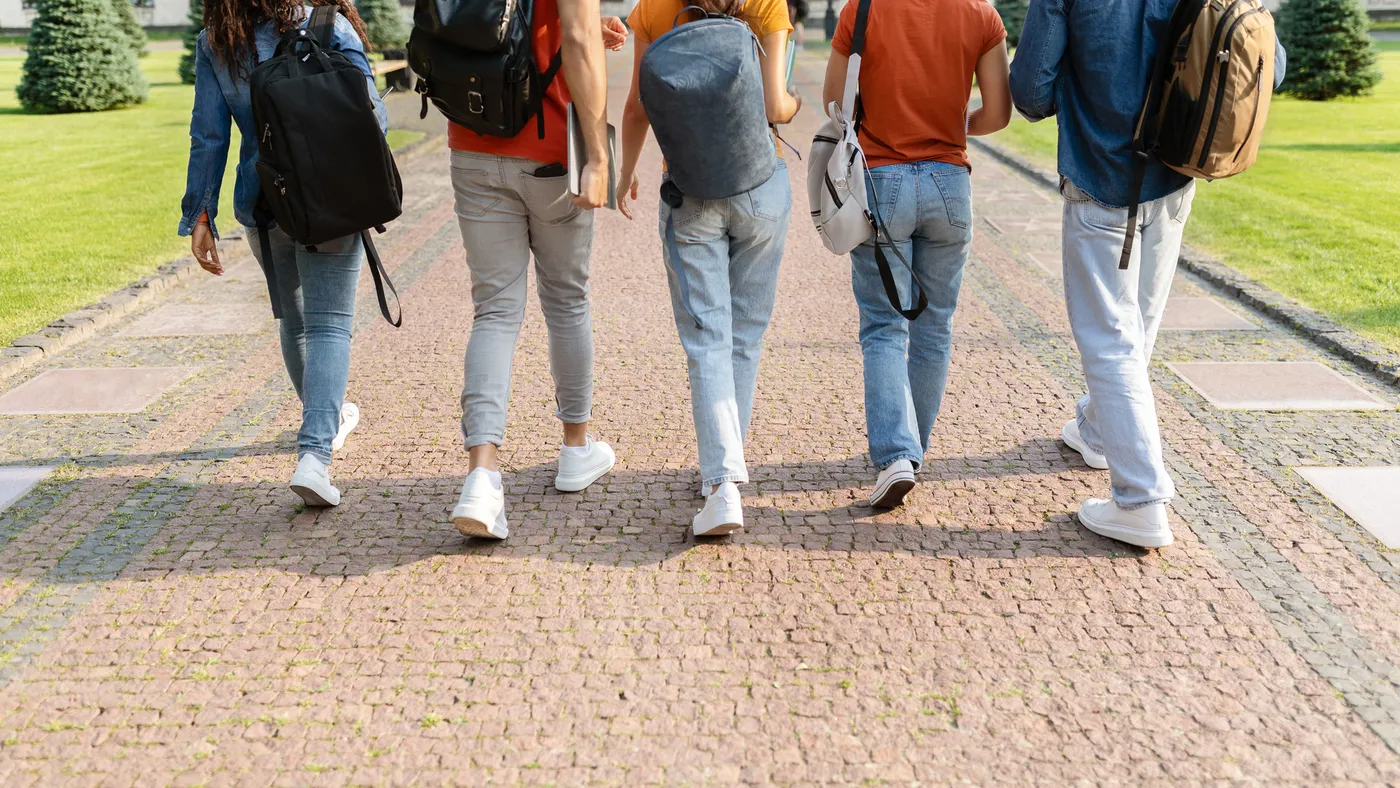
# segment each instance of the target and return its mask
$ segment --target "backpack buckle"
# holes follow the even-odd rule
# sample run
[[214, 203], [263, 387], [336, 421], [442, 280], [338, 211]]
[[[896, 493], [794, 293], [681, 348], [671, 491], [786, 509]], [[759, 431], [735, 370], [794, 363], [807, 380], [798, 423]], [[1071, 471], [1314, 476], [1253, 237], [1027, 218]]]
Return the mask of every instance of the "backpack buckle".
[[482, 114], [484, 111], [484, 102], [482, 94], [478, 92], [473, 91], [468, 93], [468, 110], [473, 114]]

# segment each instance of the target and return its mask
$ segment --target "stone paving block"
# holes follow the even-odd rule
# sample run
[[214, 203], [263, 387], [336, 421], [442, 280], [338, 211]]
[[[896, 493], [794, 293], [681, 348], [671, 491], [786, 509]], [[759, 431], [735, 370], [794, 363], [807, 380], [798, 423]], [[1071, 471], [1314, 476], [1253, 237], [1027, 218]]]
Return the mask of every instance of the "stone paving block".
[[1226, 410], [1264, 410], [1287, 411], [1316, 410], [1385, 410], [1391, 407], [1325, 365], [1317, 362], [1174, 362], [1166, 365], [1216, 407]]
[[1163, 331], [1252, 330], [1259, 330], [1258, 326], [1242, 317], [1213, 298], [1207, 297], [1172, 297], [1168, 301], [1161, 327]]
[[169, 304], [156, 309], [120, 333], [124, 336], [139, 337], [155, 337], [240, 334], [253, 333], [261, 329], [272, 316], [265, 306], [253, 304], [226, 304], [213, 306], [198, 304]]
[[0, 415], [114, 414], [139, 412], [166, 391], [198, 371], [197, 367], [140, 367], [134, 368], [94, 368], [49, 370], [0, 397]]
[[1060, 257], [1046, 252], [1037, 252], [1026, 255], [1029, 259], [1048, 274], [1052, 276], [1061, 276], [1063, 271]]
[[1300, 467], [1295, 470], [1339, 508], [1389, 548], [1400, 549], [1400, 466], [1386, 467]]
[[50, 474], [54, 468], [50, 466], [38, 466], [36, 467], [0, 467], [0, 512], [2, 512]]

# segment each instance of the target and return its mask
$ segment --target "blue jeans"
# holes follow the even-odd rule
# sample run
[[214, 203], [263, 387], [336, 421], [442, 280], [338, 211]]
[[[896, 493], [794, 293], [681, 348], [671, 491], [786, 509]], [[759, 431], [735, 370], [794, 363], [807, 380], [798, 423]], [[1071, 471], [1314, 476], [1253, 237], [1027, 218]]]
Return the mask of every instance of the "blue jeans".
[[1127, 224], [1127, 209], [1104, 207], [1066, 178], [1062, 178], [1064, 289], [1072, 333], [1079, 349], [1089, 393], [1079, 400], [1076, 409], [1077, 425], [1087, 445], [1108, 459], [1114, 501], [1122, 508], [1130, 510], [1171, 500], [1176, 489], [1165, 468], [1149, 368], [1157, 334], [1167, 302], [1195, 192], [1194, 182], [1160, 199], [1141, 204], [1139, 211], [1140, 230], [1129, 269], [1117, 268]]
[[359, 236], [348, 236], [317, 245], [317, 252], [309, 252], [279, 229], [270, 229], [271, 262], [263, 261], [257, 228], [247, 228], [248, 241], [264, 272], [275, 278], [283, 359], [289, 377], [303, 405], [302, 425], [298, 434], [298, 457], [311, 453], [327, 465], [331, 462], [332, 442], [338, 431], [350, 366], [350, 350], [359, 275], [363, 254]]
[[663, 199], [660, 209], [660, 223], [674, 315], [681, 343], [687, 355], [692, 403], [702, 480], [705, 485], [748, 482], [743, 446], [750, 422], [762, 342], [774, 306], [778, 271], [784, 249], [793, 200], [786, 166], [780, 163], [770, 180], [748, 192], [720, 200], [687, 199], [673, 213], [678, 254], [673, 258], [664, 241], [666, 224], [673, 211]]
[[[870, 170], [870, 205], [877, 206], [891, 240], [928, 288], [928, 309], [914, 321], [907, 321], [890, 303], [878, 272], [873, 239], [851, 252], [853, 289], [860, 313], [860, 339], [864, 363], [866, 421], [871, 460], [881, 471], [902, 458], [911, 461], [916, 469], [921, 466], [945, 390], [950, 358], [953, 319], [972, 236], [970, 171], [958, 165], [930, 161], [882, 166]], [[917, 302], [911, 276], [893, 252], [885, 250], [906, 308]]]

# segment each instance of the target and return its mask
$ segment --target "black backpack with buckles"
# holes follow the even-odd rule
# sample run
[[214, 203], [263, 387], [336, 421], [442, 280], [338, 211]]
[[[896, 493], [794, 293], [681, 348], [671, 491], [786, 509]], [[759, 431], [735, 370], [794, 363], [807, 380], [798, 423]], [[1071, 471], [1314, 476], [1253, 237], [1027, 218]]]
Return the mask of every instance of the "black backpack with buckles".
[[422, 117], [426, 117], [429, 101], [450, 121], [482, 135], [510, 138], [519, 134], [534, 118], [541, 140], [546, 132], [541, 107], [544, 94], [557, 75], [563, 59], [558, 51], [543, 72], [534, 58], [532, 23], [534, 0], [416, 0], [413, 31], [407, 47], [409, 65], [418, 78], [415, 89], [422, 97]]

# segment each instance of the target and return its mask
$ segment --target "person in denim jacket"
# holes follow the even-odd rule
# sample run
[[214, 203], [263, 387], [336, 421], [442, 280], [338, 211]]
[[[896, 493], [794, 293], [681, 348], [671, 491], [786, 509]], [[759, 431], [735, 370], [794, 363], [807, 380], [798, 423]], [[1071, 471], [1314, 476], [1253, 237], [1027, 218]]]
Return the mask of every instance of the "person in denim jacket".
[[[1078, 514], [1081, 524], [1095, 533], [1141, 547], [1163, 547], [1173, 543], [1166, 506], [1176, 491], [1165, 467], [1148, 367], [1170, 290], [1195, 192], [1195, 182], [1153, 158], [1148, 160], [1139, 195], [1132, 194], [1135, 167], [1132, 143], [1154, 62], [1177, 0], [1126, 0], [1111, 4], [1073, 0], [1031, 0], [1010, 75], [1011, 94], [1018, 110], [1031, 122], [1058, 116], [1058, 168], [1063, 199], [1063, 258], [1064, 288], [1071, 328], [1082, 359], [1088, 391], [1077, 403], [1075, 416], [1062, 428], [1062, 438], [1091, 468], [1110, 471], [1111, 498], [1086, 500]], [[1118, 270], [1132, 201], [1139, 202], [1139, 237], [1128, 270]], [[1280, 45], [1276, 55], [1276, 83], [1283, 79], [1287, 59]]]
[[[315, 253], [296, 244], [280, 229], [269, 227], [271, 259], [263, 259], [253, 211], [261, 188], [255, 168], [258, 146], [251, 102], [250, 77], [255, 65], [272, 57], [283, 33], [307, 25], [311, 8], [298, 0], [205, 0], [204, 26], [195, 48], [195, 95], [190, 128], [191, 146], [179, 236], [192, 236], [192, 252], [203, 269], [217, 276], [224, 272], [216, 247], [219, 197], [235, 123], [241, 136], [233, 203], [234, 218], [246, 228], [247, 241], [266, 276], [274, 314], [279, 320], [282, 352], [288, 375], [303, 404], [303, 420], [298, 436], [299, 463], [290, 487], [310, 505], [337, 505], [341, 495], [328, 479], [331, 456], [357, 424], [360, 416], [354, 403], [345, 403], [357, 285], [363, 252], [359, 237], [353, 235], [317, 245]], [[364, 26], [350, 0], [332, 0], [339, 8], [331, 47], [346, 53], [365, 74], [382, 130], [387, 128], [387, 112], [377, 93], [367, 56]]]

